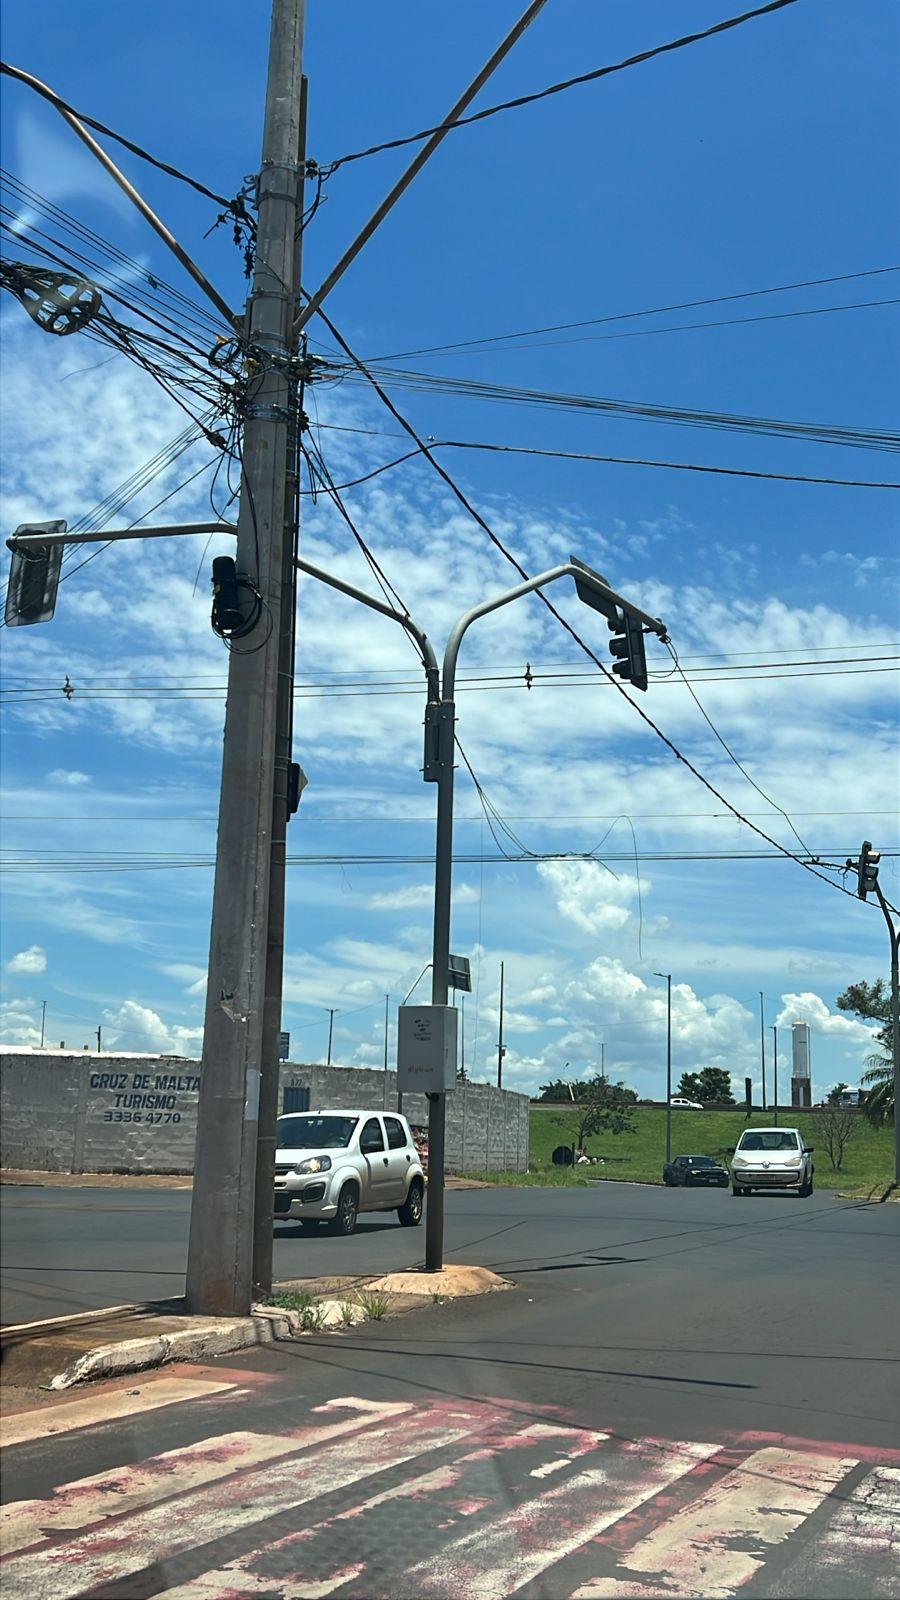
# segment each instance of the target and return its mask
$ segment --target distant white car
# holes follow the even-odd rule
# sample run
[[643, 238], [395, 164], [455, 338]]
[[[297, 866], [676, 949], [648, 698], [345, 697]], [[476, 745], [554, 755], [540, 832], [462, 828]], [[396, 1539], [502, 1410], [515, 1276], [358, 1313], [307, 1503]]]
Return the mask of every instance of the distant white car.
[[704, 1108], [702, 1104], [683, 1097], [673, 1097], [670, 1102], [673, 1109], [680, 1109], [703, 1110]]
[[748, 1128], [742, 1133], [738, 1146], [731, 1152], [732, 1193], [738, 1197], [749, 1195], [755, 1190], [766, 1189], [792, 1190], [802, 1197], [809, 1197], [813, 1192], [814, 1165], [811, 1159], [814, 1147], [806, 1146], [802, 1135], [797, 1128]]
[[354, 1233], [358, 1212], [395, 1210], [402, 1226], [417, 1226], [422, 1219], [425, 1188], [422, 1164], [407, 1120], [400, 1114], [338, 1109], [285, 1114], [277, 1118], [274, 1215], [276, 1221], [299, 1220], [305, 1230], [327, 1221], [334, 1232], [345, 1235]]

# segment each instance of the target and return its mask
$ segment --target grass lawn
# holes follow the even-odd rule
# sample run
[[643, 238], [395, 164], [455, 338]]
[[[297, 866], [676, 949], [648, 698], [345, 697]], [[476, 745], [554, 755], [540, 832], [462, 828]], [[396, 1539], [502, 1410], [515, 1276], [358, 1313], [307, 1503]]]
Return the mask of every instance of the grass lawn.
[[[602, 1157], [603, 1165], [561, 1168], [551, 1165], [552, 1150], [560, 1144], [573, 1144], [577, 1131], [577, 1115], [564, 1109], [547, 1109], [531, 1106], [531, 1153], [529, 1174], [471, 1174], [501, 1183], [578, 1186], [597, 1179], [616, 1179], [661, 1183], [665, 1144], [665, 1112], [663, 1108], [637, 1107], [634, 1111], [635, 1132], [616, 1135], [601, 1134], [587, 1141], [587, 1154]], [[857, 1192], [886, 1189], [893, 1176], [893, 1130], [889, 1127], [874, 1129], [860, 1113], [855, 1119], [856, 1135], [845, 1148], [842, 1169], [835, 1172], [816, 1132], [816, 1113], [779, 1111], [779, 1124], [799, 1127], [810, 1145], [815, 1146], [815, 1181], [818, 1187]], [[772, 1113], [754, 1112], [749, 1125], [742, 1108], [731, 1111], [672, 1111], [672, 1154], [704, 1154], [725, 1159], [727, 1148], [735, 1146], [745, 1126], [772, 1126]]]

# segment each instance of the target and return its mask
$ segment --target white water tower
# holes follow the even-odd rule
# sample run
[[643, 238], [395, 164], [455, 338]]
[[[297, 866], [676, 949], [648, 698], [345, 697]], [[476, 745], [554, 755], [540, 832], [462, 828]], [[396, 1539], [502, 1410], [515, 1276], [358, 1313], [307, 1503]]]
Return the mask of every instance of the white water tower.
[[808, 1108], [812, 1105], [811, 1079], [810, 1030], [808, 1023], [796, 1020], [792, 1025], [792, 1060], [791, 1103], [794, 1108]]

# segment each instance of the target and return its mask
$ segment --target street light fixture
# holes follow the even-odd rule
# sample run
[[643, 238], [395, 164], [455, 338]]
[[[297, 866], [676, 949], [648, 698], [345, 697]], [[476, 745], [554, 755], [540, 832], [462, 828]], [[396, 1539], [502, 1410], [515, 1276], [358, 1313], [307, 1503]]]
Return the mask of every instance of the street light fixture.
[[[601, 575], [574, 557], [485, 601], [465, 612], [450, 630], [440, 672], [435, 651], [425, 632], [410, 616], [302, 558], [296, 558], [297, 569], [398, 622], [417, 644], [425, 671], [428, 693], [425, 720], [425, 753], [423, 778], [438, 785], [432, 971], [432, 1006], [447, 1007], [450, 984], [450, 936], [453, 830], [454, 763], [456, 710], [455, 693], [457, 663], [463, 638], [474, 622], [524, 596], [568, 576], [574, 578], [579, 599], [608, 617], [610, 627], [620, 631], [623, 617], [639, 634], [643, 628], [665, 639], [666, 626], [617, 594]], [[443, 1262], [444, 1183], [446, 1099], [443, 1092], [429, 1095], [429, 1177], [426, 1216], [426, 1270], [439, 1271]], [[647, 687], [638, 671], [633, 681], [637, 687]], [[628, 676], [626, 662], [617, 662], [621, 676]]]
[[671, 1162], [671, 1102], [672, 1080], [672, 1022], [671, 995], [672, 975], [658, 972], [653, 972], [656, 977], [665, 978], [667, 985], [667, 1064], [666, 1087], [666, 1125], [665, 1158], [666, 1163]]

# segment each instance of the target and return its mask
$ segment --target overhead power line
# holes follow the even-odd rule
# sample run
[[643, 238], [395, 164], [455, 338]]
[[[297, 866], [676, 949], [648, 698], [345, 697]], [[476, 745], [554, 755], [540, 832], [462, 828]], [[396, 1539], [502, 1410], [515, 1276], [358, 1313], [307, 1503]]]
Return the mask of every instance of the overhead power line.
[[[374, 368], [354, 362], [350, 369], [344, 369], [342, 376], [351, 381], [378, 382], [380, 391], [401, 390], [476, 398], [499, 403], [521, 404], [530, 408], [569, 411], [761, 436], [800, 440], [811, 443], [894, 452], [900, 451], [900, 432], [890, 430], [686, 408], [612, 397], [539, 390], [459, 376], [422, 373], [412, 369]], [[415, 435], [423, 449], [431, 448]]]
[[808, 279], [747, 291], [736, 292], [597, 317], [521, 329], [425, 347], [412, 348], [386, 355], [367, 357], [367, 364], [476, 348], [483, 345], [495, 345], [548, 333], [563, 332], [652, 316], [683, 310], [699, 308], [794, 291], [800, 289], [856, 280], [900, 271], [900, 265], [860, 270], [855, 272]]
[[[626, 457], [587, 452], [577, 452], [545, 448], [508, 445], [482, 441], [434, 440], [427, 441], [431, 450], [455, 449], [480, 451], [486, 453], [511, 454], [604, 464], [623, 464], [648, 468], [814, 485], [890, 490], [900, 489], [900, 481], [865, 480], [798, 474], [789, 474], [649, 458]], [[422, 451], [416, 448], [336, 487], [341, 490], [357, 487], [421, 455]], [[313, 491], [303, 490], [305, 496]]]
[[162, 160], [112, 128], [76, 109], [48, 87], [29, 74], [7, 62], [0, 61], [0, 74], [5, 74], [24, 84], [60, 111], [76, 116], [81, 122], [115, 141], [145, 162], [186, 184], [217, 204], [228, 208], [233, 203], [178, 168]]
[[770, 0], [767, 4], [715, 24], [706, 29], [682, 36], [628, 57], [614, 64], [606, 65], [555, 83], [537, 91], [511, 99], [410, 135], [376, 144], [338, 158], [323, 168], [329, 176], [352, 162], [421, 141], [445, 129], [449, 131], [488, 119], [502, 112], [521, 108], [577, 87], [620, 72], [660, 56], [703, 41], [793, 4], [797, 0]]
[[[618, 677], [612, 673], [546, 595], [538, 589], [538, 597], [578, 646], [613, 685], [641, 719], [669, 750], [715, 798], [768, 844], [849, 898], [856, 899], [855, 895], [841, 883], [829, 878], [815, 865], [796, 855], [752, 822], [720, 792], [630, 695]], [[529, 577], [524, 568], [446, 470], [413, 426], [395, 405], [378, 379], [352, 350], [322, 307], [318, 312], [332, 337], [352, 363], [373, 388], [395, 419], [414, 441], [457, 500], [524, 581]]]

